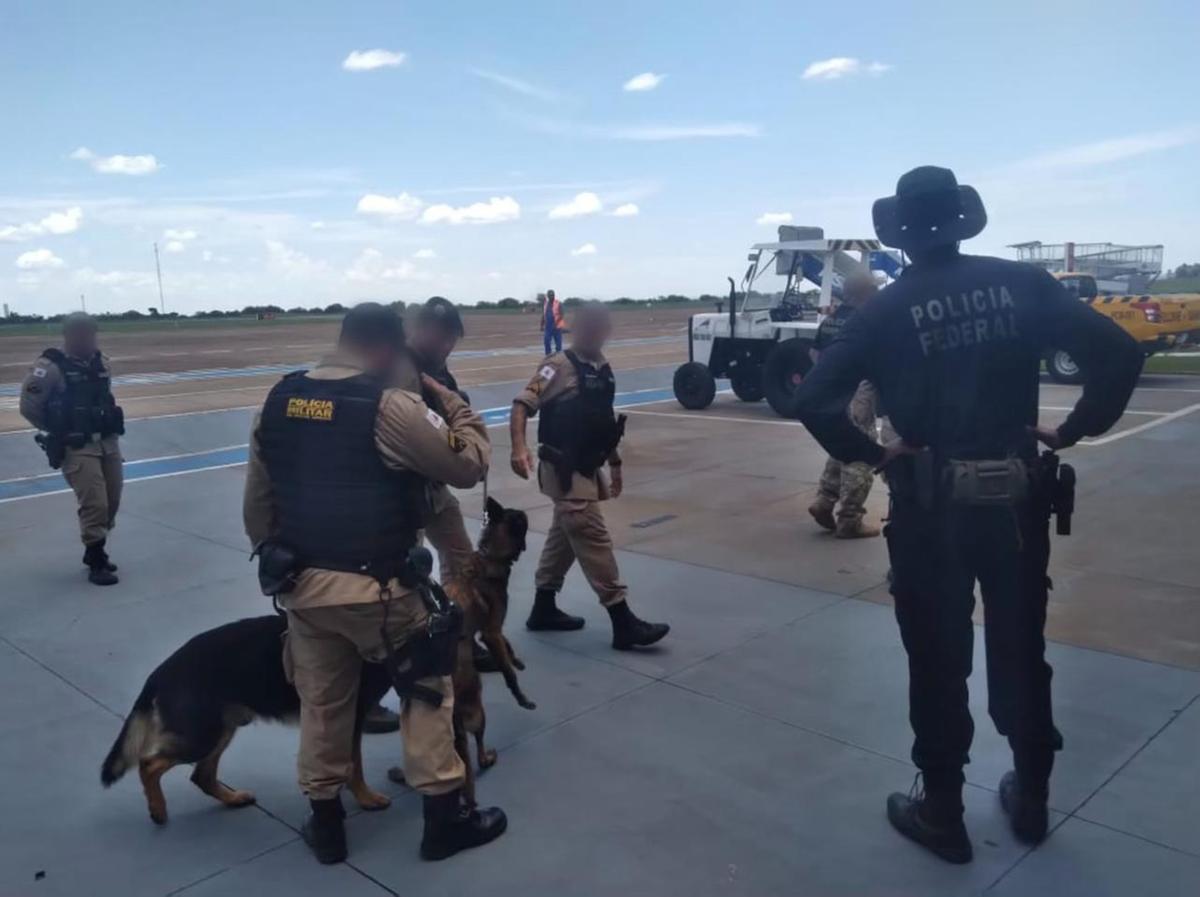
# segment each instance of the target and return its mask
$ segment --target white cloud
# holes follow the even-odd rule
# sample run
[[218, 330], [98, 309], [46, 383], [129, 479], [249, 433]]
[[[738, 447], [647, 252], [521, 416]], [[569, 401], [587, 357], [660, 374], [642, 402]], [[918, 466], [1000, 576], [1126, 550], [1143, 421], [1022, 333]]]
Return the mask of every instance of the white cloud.
[[81, 207], [75, 206], [60, 212], [52, 212], [38, 221], [0, 227], [0, 242], [18, 242], [44, 235], [65, 235], [77, 231], [84, 217]]
[[424, 248], [417, 251], [412, 256], [417, 259], [432, 259], [436, 257], [436, 251], [430, 248]]
[[328, 264], [318, 261], [278, 240], [266, 240], [268, 270], [275, 274], [295, 278], [308, 278], [328, 272]]
[[379, 49], [372, 49], [363, 51], [357, 50], [351, 52], [342, 62], [342, 68], [347, 71], [368, 71], [388, 67], [396, 67], [402, 65], [406, 59], [406, 53]]
[[597, 249], [595, 245], [589, 242], [571, 250], [570, 254], [573, 256], [589, 256], [597, 254]]
[[557, 94], [550, 90], [520, 79], [506, 75], [486, 70], [473, 68], [468, 71], [474, 75], [513, 92], [545, 101], [552, 101], [557, 99]]
[[119, 290], [128, 287], [135, 287], [142, 288], [150, 286], [154, 283], [154, 276], [151, 272], [114, 270], [105, 272], [98, 271], [86, 266], [75, 273], [75, 281], [82, 286], [97, 285]]
[[666, 76], [657, 74], [652, 72], [646, 72], [637, 75], [625, 82], [622, 89], [628, 92], [642, 92], [654, 90], [662, 83]]
[[633, 203], [626, 203], [617, 207], [611, 214], [615, 217], [634, 217], [640, 215], [640, 210], [637, 204]]
[[207, 263], [213, 261], [214, 255], [212, 251], [207, 249], [202, 251], [201, 257], [203, 261]]
[[774, 225], [787, 224], [793, 222], [793, 215], [789, 212], [765, 212], [755, 222], [760, 225]]
[[382, 280], [403, 280], [412, 279], [418, 276], [417, 268], [410, 260], [403, 260], [395, 264], [390, 264], [380, 250], [373, 248], [367, 248], [362, 251], [345, 273], [348, 280], [359, 282], [370, 282]]
[[1200, 142], [1200, 128], [1170, 130], [1106, 139], [1078, 145], [1030, 157], [1013, 164], [1012, 168], [1023, 171], [1036, 170], [1055, 170], [1081, 168], [1107, 164], [1152, 153]]
[[15, 261], [15, 266], [22, 270], [33, 270], [61, 268], [64, 264], [63, 260], [48, 249], [42, 248], [41, 249], [31, 250], [18, 255]]
[[195, 239], [198, 235], [196, 231], [191, 229], [185, 229], [167, 228], [164, 232], [164, 239], [179, 241], [190, 241]]
[[548, 212], [548, 219], [566, 219], [597, 214], [602, 211], [603, 205], [597, 193], [586, 191], [577, 194], [572, 200], [554, 207]]
[[151, 154], [129, 155], [119, 154], [108, 156], [98, 156], [86, 147], [79, 147], [70, 154], [71, 159], [87, 163], [95, 171], [100, 173], [138, 176], [156, 173], [161, 167], [155, 156]]
[[833, 57], [828, 59], [815, 61], [808, 65], [802, 74], [802, 78], [806, 80], [834, 80], [863, 73], [875, 76], [881, 75], [891, 69], [890, 65], [876, 61], [865, 64], [859, 59], [851, 57]]
[[425, 205], [423, 201], [407, 193], [402, 193], [396, 196], [388, 196], [376, 194], [366, 194], [359, 199], [356, 208], [358, 213], [380, 215], [402, 220], [413, 220]]
[[445, 204], [432, 205], [426, 208], [420, 219], [425, 224], [445, 223], [454, 224], [484, 224], [515, 220], [520, 217], [520, 204], [510, 196], [490, 198], [487, 202], [478, 202], [462, 207], [455, 207]]
[[636, 141], [668, 141], [692, 139], [742, 137], [755, 138], [761, 136], [762, 130], [758, 125], [735, 122], [705, 125], [676, 125], [628, 127], [612, 129], [601, 134], [612, 139]]
[[180, 240], [171, 240], [166, 243], [164, 248], [167, 253], [182, 253], [186, 248], [186, 243]]

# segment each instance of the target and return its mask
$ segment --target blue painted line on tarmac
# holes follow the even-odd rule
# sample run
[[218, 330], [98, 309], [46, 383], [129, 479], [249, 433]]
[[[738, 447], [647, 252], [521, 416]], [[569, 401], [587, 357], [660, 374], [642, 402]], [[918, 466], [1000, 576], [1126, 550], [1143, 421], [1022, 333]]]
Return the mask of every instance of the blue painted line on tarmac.
[[[124, 478], [126, 483], [203, 471], [244, 464], [248, 458], [248, 445], [238, 445], [184, 455], [128, 461], [124, 465]], [[59, 472], [48, 473], [0, 482], [0, 503], [70, 491]], [[632, 391], [618, 394], [615, 401], [617, 407], [654, 403], [674, 398], [671, 388], [657, 388]], [[481, 415], [486, 425], [492, 427], [506, 425], [510, 419], [511, 405], [481, 410]]]

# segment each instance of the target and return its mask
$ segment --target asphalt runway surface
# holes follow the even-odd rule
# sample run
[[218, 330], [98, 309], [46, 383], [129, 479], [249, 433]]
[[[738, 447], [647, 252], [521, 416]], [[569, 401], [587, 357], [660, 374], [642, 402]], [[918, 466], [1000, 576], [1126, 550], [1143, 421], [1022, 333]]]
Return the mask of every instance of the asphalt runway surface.
[[[531, 514], [530, 548], [514, 572], [508, 633], [529, 666], [521, 681], [539, 709], [517, 709], [501, 685], [488, 679], [489, 742], [500, 749], [500, 763], [479, 780], [481, 799], [506, 807], [512, 826], [501, 842], [442, 864], [418, 863], [419, 801], [382, 777], [400, 755], [393, 736], [367, 739], [367, 778], [396, 801], [386, 813], [351, 816], [349, 865], [320, 869], [297, 838], [303, 803], [294, 786], [295, 729], [257, 725], [240, 731], [222, 766], [222, 781], [257, 792], [255, 808], [224, 811], [175, 772], [164, 781], [172, 820], [161, 830], [148, 821], [135, 775], [106, 792], [99, 787], [98, 766], [148, 671], [191, 635], [232, 618], [271, 612], [256, 587], [240, 522], [240, 491], [252, 408], [284, 367], [313, 361], [332, 332], [265, 351], [249, 340], [234, 358], [212, 363], [204, 342], [181, 349], [156, 335], [150, 349], [118, 345], [119, 394], [132, 419], [124, 445], [129, 483], [112, 548], [123, 582], [103, 591], [83, 581], [71, 494], [38, 454], [29, 432], [0, 409], [0, 543], [7, 587], [0, 591], [0, 768], [12, 825], [0, 843], [0, 894], [379, 894], [452, 892], [673, 895], [916, 894], [1182, 895], [1200, 893], [1200, 755], [1200, 568], [1195, 561], [1194, 514], [1200, 503], [1200, 378], [1147, 375], [1115, 431], [1067, 452], [1081, 479], [1073, 536], [1055, 538], [1049, 621], [1057, 723], [1066, 739], [1052, 787], [1055, 832], [1034, 852], [1009, 835], [993, 792], [1009, 758], [987, 717], [981, 639], [971, 693], [977, 733], [968, 773], [967, 822], [976, 846], [976, 863], [951, 869], [899, 839], [883, 819], [883, 797], [911, 783], [904, 657], [889, 604], [884, 540], [838, 541], [817, 530], [805, 514], [824, 456], [802, 427], [723, 392], [706, 412], [685, 412], [669, 394], [672, 371], [686, 356], [683, 314], [658, 320], [621, 318], [612, 352], [622, 410], [631, 416], [626, 445], [626, 494], [604, 507], [635, 609], [674, 628], [658, 650], [620, 655], [608, 648], [604, 616], [577, 569], [568, 578], [563, 604], [589, 621], [580, 634], [530, 634], [521, 626], [550, 509], [547, 501], [508, 470], [507, 407], [541, 358], [536, 334], [519, 328], [485, 346], [483, 326], [452, 365], [490, 424], [495, 447], [489, 494]], [[1042, 419], [1060, 420], [1080, 391], [1044, 383]], [[877, 483], [868, 507], [875, 520], [887, 513], [884, 489]], [[481, 489], [460, 495], [467, 515], [479, 517]]]

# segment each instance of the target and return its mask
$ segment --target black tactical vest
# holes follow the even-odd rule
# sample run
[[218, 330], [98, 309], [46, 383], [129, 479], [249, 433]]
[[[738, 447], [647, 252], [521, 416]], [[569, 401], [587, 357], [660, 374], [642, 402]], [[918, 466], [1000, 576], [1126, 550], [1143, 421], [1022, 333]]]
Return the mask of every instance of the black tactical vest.
[[95, 433], [104, 437], [124, 434], [124, 416], [111, 391], [111, 377], [98, 350], [90, 359], [82, 360], [69, 356], [58, 348], [48, 348], [41, 354], [57, 367], [63, 377], [64, 387], [62, 393], [50, 397], [46, 413], [48, 431], [72, 444], [81, 444]]
[[578, 389], [552, 400], [541, 409], [538, 432], [539, 442], [555, 449], [570, 461], [575, 470], [588, 477], [604, 464], [621, 439], [623, 427], [614, 414], [616, 386], [613, 372], [607, 363], [598, 368], [584, 362], [570, 349], [564, 353], [574, 367], [577, 377]]
[[375, 444], [375, 423], [383, 387], [367, 374], [339, 380], [313, 380], [300, 371], [285, 376], [271, 391], [264, 405], [257, 438], [269, 473], [278, 540], [296, 552], [301, 566], [362, 573], [384, 581], [399, 573], [421, 527], [424, 508], [425, 480], [417, 475], [387, 468]]

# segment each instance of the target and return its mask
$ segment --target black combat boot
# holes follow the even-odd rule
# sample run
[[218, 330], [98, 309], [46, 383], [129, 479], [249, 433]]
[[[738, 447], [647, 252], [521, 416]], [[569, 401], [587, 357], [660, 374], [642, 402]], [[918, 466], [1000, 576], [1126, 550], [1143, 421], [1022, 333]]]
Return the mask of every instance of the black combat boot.
[[330, 799], [310, 800], [311, 811], [302, 824], [301, 835], [321, 864], [333, 864], [343, 862], [348, 854], [344, 822], [345, 813], [339, 796]]
[[655, 644], [669, 633], [670, 625], [663, 623], [649, 623], [638, 618], [629, 607], [627, 601], [606, 607], [611, 619], [613, 632], [612, 647], [618, 650], [628, 650], [635, 647], [643, 647]]
[[1015, 771], [1010, 771], [1002, 777], [999, 786], [999, 795], [1002, 807], [1009, 818], [1011, 829], [1018, 840], [1030, 845], [1037, 845], [1045, 839], [1048, 831], [1048, 813], [1047, 796], [1044, 789], [1025, 789]]
[[445, 859], [462, 850], [487, 844], [503, 834], [507, 826], [507, 818], [500, 808], [469, 808], [463, 802], [461, 789], [446, 794], [434, 796], [425, 796], [423, 800], [424, 831], [420, 849], [421, 859], [432, 861]]
[[887, 815], [891, 824], [902, 834], [948, 862], [963, 865], [973, 859], [973, 850], [963, 822], [963, 809], [961, 799], [961, 788], [943, 793], [925, 793], [914, 779], [914, 784], [908, 795], [897, 792], [891, 794], [887, 801]]
[[471, 641], [473, 665], [478, 673], [492, 673], [499, 672], [499, 667], [497, 661], [488, 648], [475, 639]]
[[104, 540], [86, 546], [82, 561], [88, 568], [88, 579], [92, 584], [104, 586], [116, 584], [120, 581], [113, 572], [116, 568], [111, 565], [104, 550]]
[[585, 623], [584, 618], [567, 614], [556, 606], [556, 591], [549, 589], [538, 588], [536, 592], [533, 606], [526, 622], [527, 629], [534, 631], [572, 631], [582, 629]]

